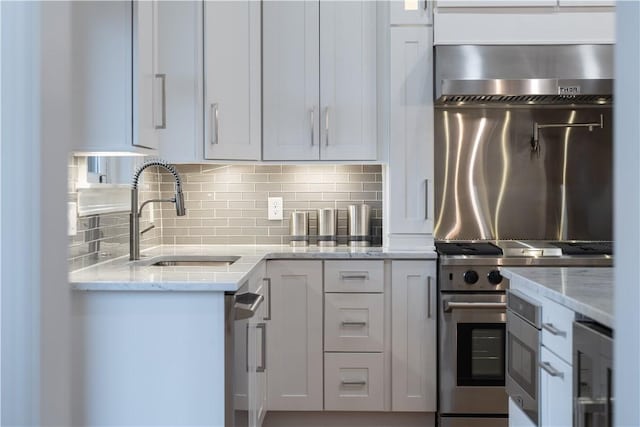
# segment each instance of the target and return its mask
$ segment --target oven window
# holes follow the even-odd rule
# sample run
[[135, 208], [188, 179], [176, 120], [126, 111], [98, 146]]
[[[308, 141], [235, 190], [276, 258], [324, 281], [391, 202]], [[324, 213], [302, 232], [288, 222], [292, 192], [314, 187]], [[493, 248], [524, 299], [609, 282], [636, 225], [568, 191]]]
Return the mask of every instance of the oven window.
[[536, 353], [517, 337], [510, 333], [508, 334], [509, 344], [509, 352], [508, 356], [509, 360], [509, 374], [518, 384], [531, 398], [536, 399], [537, 395], [537, 358]]
[[485, 323], [457, 323], [457, 386], [505, 386], [505, 324]]

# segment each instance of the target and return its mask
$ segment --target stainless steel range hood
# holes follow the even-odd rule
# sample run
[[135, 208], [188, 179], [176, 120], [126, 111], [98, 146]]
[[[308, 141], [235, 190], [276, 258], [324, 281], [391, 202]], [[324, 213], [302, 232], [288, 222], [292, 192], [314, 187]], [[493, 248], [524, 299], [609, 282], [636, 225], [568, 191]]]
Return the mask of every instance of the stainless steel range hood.
[[603, 105], [612, 103], [614, 68], [613, 45], [548, 45], [511, 46], [460, 45], [456, 46], [435, 46], [435, 83], [436, 105], [490, 104], [523, 104], [527, 105], [546, 104], [590, 104]]

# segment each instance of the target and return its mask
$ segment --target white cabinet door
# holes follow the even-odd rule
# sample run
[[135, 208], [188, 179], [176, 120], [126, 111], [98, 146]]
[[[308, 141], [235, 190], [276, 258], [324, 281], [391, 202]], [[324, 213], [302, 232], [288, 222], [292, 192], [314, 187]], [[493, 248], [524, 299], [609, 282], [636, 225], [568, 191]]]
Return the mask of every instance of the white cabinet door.
[[567, 6], [570, 7], [614, 7], [616, 3], [615, 0], [558, 0], [558, 5], [561, 7]]
[[164, 101], [164, 127], [158, 130], [160, 145], [160, 156], [173, 162], [188, 163], [197, 163], [203, 160], [203, 22], [203, 1], [160, 1], [158, 5], [158, 48], [159, 62], [158, 71], [165, 76], [163, 97]]
[[319, 89], [319, 1], [268, 1], [262, 3], [263, 87], [263, 156], [265, 160], [317, 160], [319, 156], [320, 132]]
[[433, 0], [389, 0], [390, 16], [390, 25], [397, 25], [409, 24], [413, 25], [428, 25], [432, 24], [433, 12]]
[[542, 346], [540, 360], [541, 360], [540, 377], [540, 426], [572, 426], [572, 421], [573, 396], [572, 383], [573, 371], [571, 366], [558, 357], [546, 348]]
[[435, 261], [392, 261], [392, 320], [392, 411], [436, 411], [437, 375], [436, 356], [437, 338], [436, 323], [437, 313], [436, 266]]
[[[125, 1], [98, 2], [94, 1], [73, 2], [71, 9], [71, 21], [72, 59], [71, 68], [74, 90], [71, 94], [73, 122], [71, 137], [71, 147], [74, 152], [123, 152], [152, 154], [153, 150], [144, 147], [154, 147], [152, 112], [152, 88], [154, 83], [153, 58], [153, 35], [155, 2], [148, 3]], [[132, 116], [136, 122], [136, 135], [134, 131]], [[134, 37], [134, 29], [138, 34]], [[135, 62], [133, 49], [136, 55]]]
[[377, 155], [377, 101], [376, 58], [377, 40], [376, 33], [377, 3], [370, 1], [320, 1], [320, 99], [321, 105], [320, 160], [375, 160]]
[[461, 7], [465, 8], [472, 7], [548, 7], [552, 7], [557, 5], [557, 0], [437, 0], [437, 7]]
[[429, 27], [391, 27], [390, 112], [389, 192], [389, 204], [390, 210], [389, 232], [393, 234], [429, 234], [433, 228], [433, 73], [432, 58], [433, 54], [431, 33]]
[[[133, 1], [133, 75], [133, 145], [154, 149], [158, 149], [159, 145], [157, 128], [163, 127], [165, 120], [163, 97], [163, 86], [165, 86], [165, 77], [157, 72], [157, 59], [158, 1]], [[159, 91], [154, 90], [157, 86]]]
[[248, 1], [205, 1], [204, 7], [205, 106], [205, 116], [204, 145], [205, 159], [229, 159], [260, 160], [261, 149], [260, 94], [260, 2]]
[[[249, 408], [249, 427], [260, 427], [265, 416], [267, 408], [266, 405], [267, 394], [266, 383], [267, 362], [266, 357], [266, 331], [267, 301], [264, 300], [257, 310], [255, 315], [251, 318], [249, 330], [249, 341], [253, 344], [250, 346], [249, 361], [247, 367], [250, 373], [248, 406]], [[268, 286], [264, 279], [266, 271], [265, 264], [261, 263], [259, 267], [253, 272], [249, 280], [249, 291], [262, 295], [266, 298], [268, 290]]]
[[269, 410], [301, 411], [317, 411], [323, 409], [323, 328], [322, 261], [268, 261], [267, 266], [267, 276], [271, 282], [270, 303], [271, 315], [267, 325], [267, 362], [268, 406]]

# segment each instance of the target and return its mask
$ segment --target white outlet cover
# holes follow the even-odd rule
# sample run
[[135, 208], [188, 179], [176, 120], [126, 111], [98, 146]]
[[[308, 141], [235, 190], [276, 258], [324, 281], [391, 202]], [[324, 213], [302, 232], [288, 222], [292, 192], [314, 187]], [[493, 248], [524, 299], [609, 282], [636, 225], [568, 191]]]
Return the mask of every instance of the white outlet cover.
[[283, 220], [283, 201], [282, 197], [268, 197], [268, 220]]

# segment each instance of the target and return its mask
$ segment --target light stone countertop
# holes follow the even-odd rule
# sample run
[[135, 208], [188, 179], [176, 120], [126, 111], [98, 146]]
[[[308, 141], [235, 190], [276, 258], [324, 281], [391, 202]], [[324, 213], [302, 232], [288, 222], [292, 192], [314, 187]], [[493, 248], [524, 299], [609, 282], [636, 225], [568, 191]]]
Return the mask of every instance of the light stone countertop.
[[613, 268], [605, 267], [590, 268], [566, 267], [545, 268], [541, 267], [524, 267], [520, 268], [505, 268], [501, 270], [502, 274], [511, 280], [511, 288], [522, 288], [552, 300], [574, 311], [590, 318], [613, 329], [614, 316], [613, 305], [614, 292], [613, 285]]
[[[236, 291], [261, 261], [271, 259], [414, 259], [435, 260], [438, 256], [432, 248], [412, 251], [402, 250], [392, 250], [381, 247], [365, 247], [361, 248], [341, 246], [335, 247], [292, 247], [285, 245], [262, 246], [258, 245], [161, 245], [142, 251], [141, 261], [129, 261], [127, 256], [111, 260], [71, 272], [69, 278], [73, 290], [86, 291]], [[238, 256], [241, 258], [228, 266], [178, 266], [168, 267], [150, 266], [154, 261], [171, 256], [183, 257], [188, 256]]]

